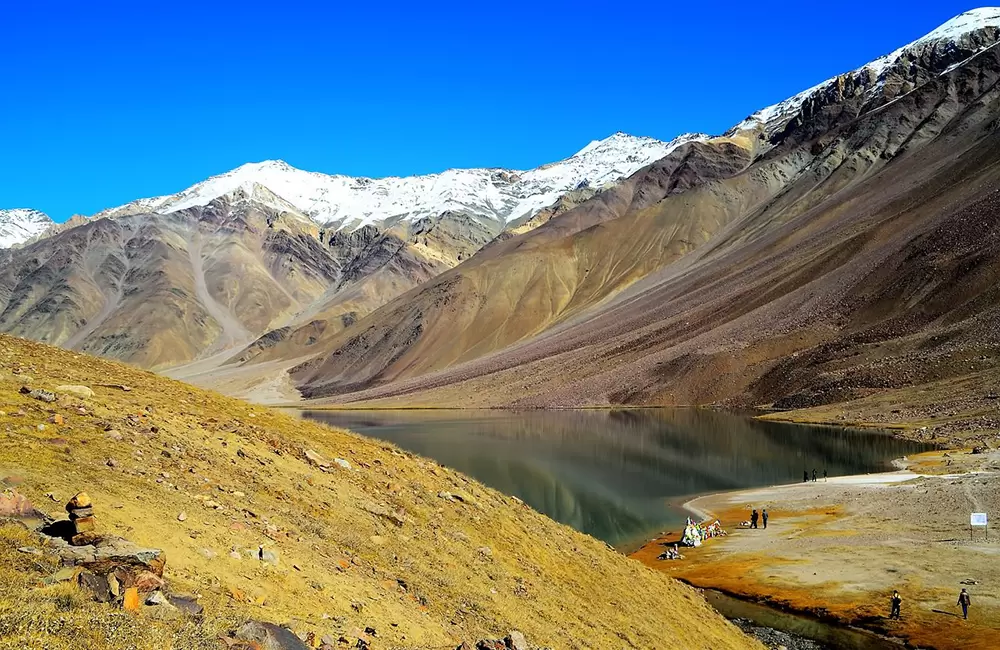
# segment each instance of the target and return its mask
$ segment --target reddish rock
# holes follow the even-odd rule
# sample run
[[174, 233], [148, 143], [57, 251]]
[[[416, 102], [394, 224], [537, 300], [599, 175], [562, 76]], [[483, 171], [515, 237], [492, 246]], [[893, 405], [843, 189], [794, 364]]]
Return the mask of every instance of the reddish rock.
[[150, 592], [162, 589], [165, 585], [164, 580], [155, 574], [149, 571], [145, 571], [136, 576], [132, 585], [137, 588], [139, 592]]
[[37, 515], [37, 511], [31, 502], [23, 495], [12, 490], [0, 494], [0, 517], [10, 517], [19, 518], [32, 517]]

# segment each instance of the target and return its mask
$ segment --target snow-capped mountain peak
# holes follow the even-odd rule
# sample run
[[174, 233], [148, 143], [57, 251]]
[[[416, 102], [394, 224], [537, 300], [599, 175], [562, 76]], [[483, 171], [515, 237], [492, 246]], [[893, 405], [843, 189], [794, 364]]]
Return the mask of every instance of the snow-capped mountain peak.
[[8, 248], [19, 245], [40, 234], [55, 223], [44, 213], [31, 209], [20, 208], [14, 209], [0, 210], [0, 248]]
[[[884, 87], [887, 72], [899, 62], [909, 60], [929, 48], [939, 52], [962, 51], [965, 56], [973, 56], [994, 44], [1000, 39], [1000, 7], [985, 7], [971, 10], [955, 17], [918, 39], [843, 75], [829, 79], [790, 98], [757, 111], [728, 131], [725, 135], [730, 136], [742, 131], [761, 127], [767, 139], [780, 131], [798, 112], [808, 99], [827, 90], [838, 82], [840, 78], [849, 76], [868, 88], [868, 97], [874, 96]], [[985, 35], [975, 39], [975, 35]]]
[[300, 170], [281, 160], [269, 160], [246, 164], [197, 184], [175, 195], [145, 199], [103, 212], [96, 216], [117, 216], [144, 211], [165, 214], [203, 205], [242, 188], [246, 196], [253, 195], [255, 186], [264, 187], [280, 199], [273, 207], [284, 210], [290, 205], [322, 225], [332, 229], [352, 230], [363, 225], [397, 221], [412, 222], [425, 217], [434, 217], [449, 211], [458, 211], [502, 225], [533, 213], [552, 204], [563, 194], [582, 185], [600, 187], [624, 177], [665, 156], [677, 146], [708, 136], [687, 134], [668, 142], [620, 133], [592, 142], [569, 158], [526, 171], [495, 168], [451, 169], [439, 173], [407, 177], [367, 178], [325, 174]]

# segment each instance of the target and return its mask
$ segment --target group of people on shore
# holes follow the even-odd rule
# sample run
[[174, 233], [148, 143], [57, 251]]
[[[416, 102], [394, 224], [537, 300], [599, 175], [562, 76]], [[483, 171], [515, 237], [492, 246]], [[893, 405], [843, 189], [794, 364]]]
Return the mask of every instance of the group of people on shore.
[[[901, 610], [902, 598], [898, 591], [894, 589], [890, 602], [890, 614], [889, 618], [898, 620], [901, 616]], [[967, 621], [969, 608], [971, 605], [971, 598], [966, 588], [962, 588], [958, 598], [957, 605], [961, 606], [963, 613], [963, 618]]]
[[768, 524], [769, 515], [765, 507], [759, 514], [756, 508], [752, 510], [751, 517], [749, 523], [749, 528], [758, 529], [758, 521], [761, 521], [765, 530]]
[[[803, 470], [803, 482], [810, 482], [810, 476], [808, 470]], [[815, 468], [812, 470], [811, 481], [813, 482], [817, 482], [817, 472]], [[824, 481], [828, 481], [828, 473], [826, 469], [824, 469], [822, 474]]]

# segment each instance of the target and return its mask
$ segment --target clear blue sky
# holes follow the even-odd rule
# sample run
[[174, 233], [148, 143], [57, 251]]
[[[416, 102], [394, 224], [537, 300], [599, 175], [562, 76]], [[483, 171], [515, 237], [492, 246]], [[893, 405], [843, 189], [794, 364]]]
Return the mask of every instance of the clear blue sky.
[[372, 176], [424, 174], [452, 167], [495, 166], [528, 168], [565, 157], [616, 130], [668, 139], [684, 131], [721, 132], [755, 110], [895, 49], [978, 4], [951, 0], [843, 0], [839, 2], [666, 2], [662, 0], [599, 3], [506, 0], [501, 2], [232, 2], [59, 2], [9, 0], [0, 4], [0, 207], [35, 207], [62, 221], [75, 213], [88, 214], [141, 197], [171, 193], [246, 162], [279, 158], [307, 170]]

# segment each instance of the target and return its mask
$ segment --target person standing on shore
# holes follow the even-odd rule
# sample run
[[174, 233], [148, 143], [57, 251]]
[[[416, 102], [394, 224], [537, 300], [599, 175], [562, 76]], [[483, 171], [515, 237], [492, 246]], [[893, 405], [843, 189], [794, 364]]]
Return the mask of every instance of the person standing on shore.
[[803, 482], [808, 482], [809, 478], [808, 477], [808, 471], [806, 470], [804, 470], [803, 475]]
[[758, 521], [759, 515], [757, 510], [753, 509], [751, 517], [751, 528], [756, 529], [758, 528]]
[[817, 473], [815, 467], [812, 471], [812, 481], [815, 482], [817, 481]]
[[828, 473], [826, 468], [824, 468], [823, 474], [824, 482], [827, 482], [828, 480]]
[[894, 589], [891, 601], [891, 608], [890, 619], [900, 619], [901, 605], [902, 600], [898, 591]]
[[762, 515], [763, 529], [767, 529], [769, 515], [765, 507], [762, 511]]
[[968, 620], [968, 609], [971, 604], [971, 600], [970, 596], [965, 588], [963, 588], [960, 593], [958, 599], [958, 604], [962, 607], [964, 619]]

